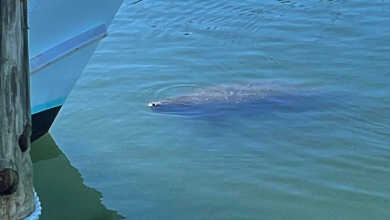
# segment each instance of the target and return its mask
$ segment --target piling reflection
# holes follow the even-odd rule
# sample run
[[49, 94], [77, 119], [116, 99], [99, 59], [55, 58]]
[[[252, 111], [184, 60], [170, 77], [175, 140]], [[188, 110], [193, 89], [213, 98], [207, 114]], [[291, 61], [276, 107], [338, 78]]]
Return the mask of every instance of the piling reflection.
[[50, 134], [47, 134], [33, 143], [30, 152], [33, 163], [34, 179], [34, 186], [42, 204], [42, 214], [40, 220], [60, 220], [64, 219], [81, 220], [111, 220], [126, 219], [119, 215], [116, 211], [108, 210], [101, 202], [102, 194], [98, 191], [88, 187], [83, 184], [83, 179], [77, 169], [72, 166], [67, 158], [62, 152], [52, 138]]

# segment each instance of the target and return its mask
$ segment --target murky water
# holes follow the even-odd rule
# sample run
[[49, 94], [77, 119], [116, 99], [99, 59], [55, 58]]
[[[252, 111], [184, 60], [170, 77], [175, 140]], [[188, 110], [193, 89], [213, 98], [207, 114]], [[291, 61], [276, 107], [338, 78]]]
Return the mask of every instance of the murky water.
[[122, 219], [125, 217], [118, 215], [115, 211], [109, 210], [101, 203], [101, 193], [94, 189], [88, 187], [83, 184], [83, 180], [80, 173], [72, 166], [67, 158], [59, 148], [49, 133], [47, 134], [32, 144], [32, 149], [30, 152], [33, 164], [34, 180], [34, 187], [38, 194], [43, 209], [40, 218], [42, 220], [49, 220], [53, 219], [60, 220], [67, 220], [71, 219], [78, 220], [115, 220]]
[[[102, 193], [102, 202], [108, 209], [116, 211], [127, 219], [318, 219], [354, 219], [390, 219], [390, 213], [390, 25], [390, 2], [385, 0], [327, 1], [306, 0], [302, 1], [229, 1], [126, 1], [110, 28], [110, 37], [104, 40], [69, 98], [51, 132], [52, 136], [71, 163], [81, 174], [85, 185]], [[259, 117], [232, 117], [215, 120], [197, 120], [152, 112], [147, 105], [151, 101], [164, 99], [197, 89], [227, 83], [248, 83], [257, 80], [277, 80], [290, 83], [306, 83], [313, 88], [326, 87], [328, 91], [342, 91], [350, 94], [350, 99], [341, 101], [335, 98], [336, 107], [299, 112], [279, 111], [267, 111]]]

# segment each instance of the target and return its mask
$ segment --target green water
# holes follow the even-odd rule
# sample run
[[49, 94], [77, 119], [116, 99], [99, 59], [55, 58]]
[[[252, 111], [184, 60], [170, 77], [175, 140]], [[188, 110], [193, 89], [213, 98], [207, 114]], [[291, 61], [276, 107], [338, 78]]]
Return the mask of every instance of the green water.
[[[136, 3], [126, 1], [109, 30], [110, 36], [103, 40], [62, 110], [51, 131], [54, 140], [83, 178], [85, 185], [95, 190], [95, 195], [82, 197], [93, 200], [94, 196], [101, 195], [102, 203], [107, 210], [114, 210], [127, 219], [252, 219], [277, 220], [281, 219], [352, 220], [386, 220], [390, 218], [390, 45], [390, 2], [385, 0], [327, 1], [304, 0], [300, 1], [159, 1], [144, 0]], [[310, 84], [314, 87], [325, 86], [331, 91], [344, 90], [354, 98], [340, 107], [293, 113], [269, 112], [261, 117], [234, 117], [215, 123], [153, 113], [147, 106], [148, 102], [167, 98], [198, 88], [225, 83], [249, 82], [261, 79]], [[62, 199], [70, 204], [77, 198], [69, 197]], [[73, 208], [75, 214], [84, 212], [84, 208]], [[37, 185], [43, 179], [37, 170]], [[48, 193], [51, 188], [37, 193]]]
[[72, 166], [67, 158], [55, 143], [50, 134], [47, 134], [32, 144], [32, 149], [30, 153], [33, 162], [34, 182], [34, 187], [38, 194], [43, 209], [42, 210], [41, 220], [49, 219], [66, 220], [64, 219], [87, 220], [112, 220], [123, 219], [123, 216], [118, 215], [115, 211], [108, 210], [100, 201], [101, 197], [101, 193], [84, 185], [83, 180], [80, 173]]

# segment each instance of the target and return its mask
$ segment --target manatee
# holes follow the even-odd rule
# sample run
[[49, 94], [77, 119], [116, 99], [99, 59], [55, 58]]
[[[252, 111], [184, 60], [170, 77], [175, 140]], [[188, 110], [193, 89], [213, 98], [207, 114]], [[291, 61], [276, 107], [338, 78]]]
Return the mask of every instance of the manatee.
[[163, 100], [150, 102], [148, 105], [154, 112], [178, 115], [183, 115], [195, 117], [204, 116], [211, 117], [216, 116], [239, 115], [257, 115], [269, 112], [298, 112], [322, 109], [331, 105], [328, 104], [344, 103], [340, 99], [342, 93], [339, 92], [313, 87], [303, 84], [279, 82], [275, 81], [260, 81], [262, 82], [220, 84], [196, 89], [188, 93], [167, 99]]

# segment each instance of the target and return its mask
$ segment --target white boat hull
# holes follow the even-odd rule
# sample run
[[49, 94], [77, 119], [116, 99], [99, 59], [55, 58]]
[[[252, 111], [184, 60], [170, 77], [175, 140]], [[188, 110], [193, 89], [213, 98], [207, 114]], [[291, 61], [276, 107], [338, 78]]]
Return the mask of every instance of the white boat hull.
[[31, 110], [33, 121], [32, 141], [47, 133], [56, 117], [61, 107], [65, 102], [71, 91], [81, 75], [101, 40], [107, 36], [107, 30], [124, 0], [29, 0], [29, 44], [30, 60]]

